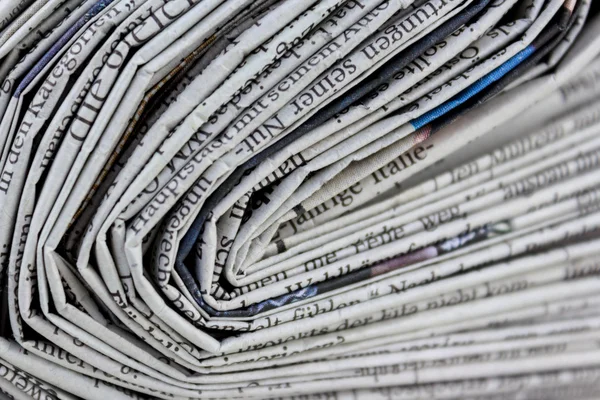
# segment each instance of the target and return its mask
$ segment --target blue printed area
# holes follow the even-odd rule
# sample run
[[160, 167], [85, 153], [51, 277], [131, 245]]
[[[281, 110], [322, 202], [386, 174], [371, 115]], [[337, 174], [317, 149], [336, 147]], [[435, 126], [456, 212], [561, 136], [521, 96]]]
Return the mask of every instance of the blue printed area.
[[499, 80], [533, 54], [536, 50], [534, 46], [530, 45], [496, 69], [470, 86], [451, 100], [426, 113], [420, 117], [413, 120], [411, 123], [415, 129], [419, 129], [459, 106], [482, 91], [487, 87]]
[[220, 311], [213, 308], [204, 301], [203, 296], [191, 275], [182, 263], [176, 263], [175, 268], [183, 282], [190, 291], [190, 293], [201, 308], [213, 316], [218, 317], [234, 318], [243, 317], [248, 317], [289, 304], [310, 298], [319, 294], [319, 290], [316, 285], [312, 285], [299, 290], [257, 303], [241, 309]]
[[14, 97], [18, 98], [25, 89], [42, 70], [52, 59], [68, 42], [88, 21], [100, 12], [115, 0], [100, 0], [95, 4], [70, 27], [36, 64], [23, 79], [15, 91]]
[[312, 285], [294, 292], [277, 297], [272, 299], [268, 299], [251, 305], [243, 310], [232, 310], [223, 312], [224, 316], [233, 317], [248, 317], [286, 305], [314, 297], [320, 293], [316, 285]]

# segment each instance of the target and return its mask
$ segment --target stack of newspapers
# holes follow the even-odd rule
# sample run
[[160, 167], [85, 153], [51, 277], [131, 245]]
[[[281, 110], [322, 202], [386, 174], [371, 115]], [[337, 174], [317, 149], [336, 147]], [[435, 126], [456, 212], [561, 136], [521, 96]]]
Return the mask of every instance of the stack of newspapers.
[[119, 399], [476, 400], [597, 400], [600, 396], [600, 0], [0, 0], [0, 399]]

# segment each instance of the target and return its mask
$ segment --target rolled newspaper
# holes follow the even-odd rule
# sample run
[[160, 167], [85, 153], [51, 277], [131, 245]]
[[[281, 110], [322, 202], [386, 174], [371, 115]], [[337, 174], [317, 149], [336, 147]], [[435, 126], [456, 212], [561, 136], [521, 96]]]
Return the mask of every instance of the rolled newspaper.
[[0, 399], [93, 399], [596, 399], [600, 390], [600, 312], [600, 7], [591, 0], [4, 0], [0, 9]]

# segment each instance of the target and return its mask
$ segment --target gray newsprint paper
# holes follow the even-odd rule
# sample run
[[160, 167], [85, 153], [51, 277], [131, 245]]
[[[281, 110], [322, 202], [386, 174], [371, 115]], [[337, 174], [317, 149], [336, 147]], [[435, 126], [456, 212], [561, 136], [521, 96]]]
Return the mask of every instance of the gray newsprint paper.
[[0, 399], [403, 399], [595, 399], [600, 389], [600, 12], [592, 0], [7, 0], [0, 4], [0, 349]]

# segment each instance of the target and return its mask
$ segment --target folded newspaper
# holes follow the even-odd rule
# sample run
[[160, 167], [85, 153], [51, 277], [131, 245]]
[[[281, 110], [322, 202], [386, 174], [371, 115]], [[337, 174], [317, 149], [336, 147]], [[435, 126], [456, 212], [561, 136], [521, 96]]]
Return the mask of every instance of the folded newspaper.
[[581, 0], [1, 0], [0, 15], [0, 399], [322, 399], [351, 400], [482, 399], [596, 399], [600, 397], [600, 1]]

